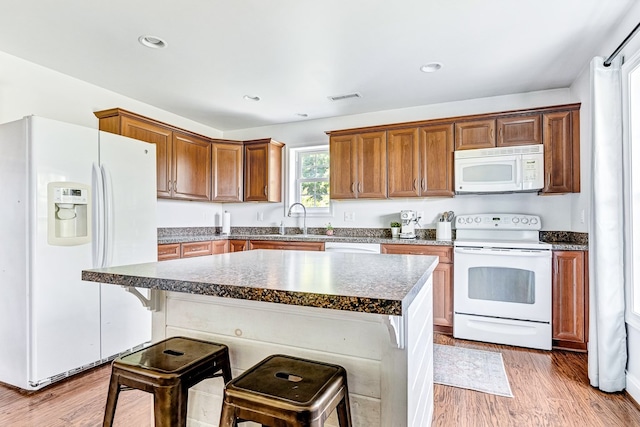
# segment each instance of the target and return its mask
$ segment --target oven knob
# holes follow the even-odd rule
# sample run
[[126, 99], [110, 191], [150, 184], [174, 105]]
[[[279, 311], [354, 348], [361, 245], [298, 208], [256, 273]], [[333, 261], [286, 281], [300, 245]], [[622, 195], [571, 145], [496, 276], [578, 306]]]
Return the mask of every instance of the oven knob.
[[469, 224], [473, 222], [473, 218], [469, 217], [466, 218], [466, 223]]
[[519, 218], [515, 217], [513, 217], [512, 220], [513, 223], [516, 224], [520, 222]]
[[475, 223], [479, 223], [481, 222], [481, 218], [479, 217], [475, 217], [474, 221]]
[[464, 218], [462, 217], [458, 217], [457, 220], [458, 223], [463, 224], [464, 222]]
[[537, 224], [538, 223], [538, 219], [534, 217], [530, 219], [530, 224], [533, 225]]
[[529, 219], [527, 217], [523, 217], [521, 220], [522, 224], [527, 224], [529, 223]]

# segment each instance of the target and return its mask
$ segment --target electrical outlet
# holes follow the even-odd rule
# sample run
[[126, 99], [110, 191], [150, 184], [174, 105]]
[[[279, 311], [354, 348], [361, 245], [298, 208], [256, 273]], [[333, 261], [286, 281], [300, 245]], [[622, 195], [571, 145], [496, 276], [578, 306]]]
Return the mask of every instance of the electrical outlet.
[[580, 220], [581, 224], [584, 224], [585, 222], [585, 210], [583, 209], [582, 208], [580, 216]]
[[355, 212], [345, 212], [344, 215], [344, 221], [348, 221], [352, 222], [355, 221]]
[[264, 213], [261, 211], [260, 210], [257, 214], [257, 220], [260, 221], [264, 221]]

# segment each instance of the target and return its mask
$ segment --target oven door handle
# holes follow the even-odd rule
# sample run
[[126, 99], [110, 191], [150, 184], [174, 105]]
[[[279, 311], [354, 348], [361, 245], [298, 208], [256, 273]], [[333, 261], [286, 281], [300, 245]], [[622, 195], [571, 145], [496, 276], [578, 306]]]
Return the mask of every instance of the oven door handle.
[[457, 247], [454, 252], [459, 254], [472, 255], [495, 255], [506, 256], [529, 257], [542, 257], [551, 258], [551, 250], [533, 250], [511, 249], [501, 249], [479, 248], [461, 248]]

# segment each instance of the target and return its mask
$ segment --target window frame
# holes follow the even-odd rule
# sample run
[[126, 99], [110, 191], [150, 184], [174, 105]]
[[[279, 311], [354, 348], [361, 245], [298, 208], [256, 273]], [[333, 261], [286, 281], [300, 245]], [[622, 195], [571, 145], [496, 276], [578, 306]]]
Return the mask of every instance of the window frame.
[[[287, 190], [285, 196], [285, 203], [284, 210], [286, 215], [290, 206], [294, 203], [300, 202], [300, 193], [298, 185], [299, 179], [298, 174], [300, 170], [300, 155], [313, 152], [325, 152], [329, 155], [329, 144], [315, 144], [306, 146], [292, 147], [287, 148]], [[333, 201], [329, 198], [329, 207], [325, 208], [306, 207], [307, 213], [307, 217], [321, 217], [332, 218], [334, 215]], [[302, 216], [302, 210], [298, 208], [291, 213], [292, 216]]]

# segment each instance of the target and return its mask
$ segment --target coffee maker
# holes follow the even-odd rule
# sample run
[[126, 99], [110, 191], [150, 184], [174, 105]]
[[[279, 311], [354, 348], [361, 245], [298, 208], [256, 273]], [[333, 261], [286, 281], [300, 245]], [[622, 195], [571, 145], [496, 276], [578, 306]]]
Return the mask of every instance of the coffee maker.
[[416, 211], [410, 210], [402, 210], [400, 213], [402, 223], [400, 232], [399, 237], [405, 239], [411, 239], [416, 238], [415, 229], [416, 224], [420, 225], [419, 224], [420, 217], [418, 217]]

